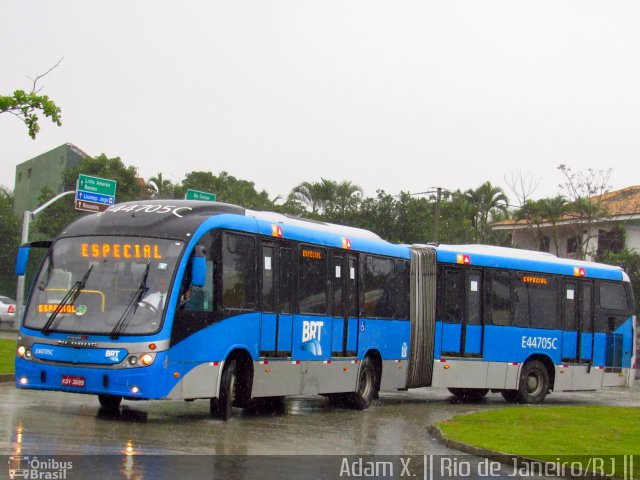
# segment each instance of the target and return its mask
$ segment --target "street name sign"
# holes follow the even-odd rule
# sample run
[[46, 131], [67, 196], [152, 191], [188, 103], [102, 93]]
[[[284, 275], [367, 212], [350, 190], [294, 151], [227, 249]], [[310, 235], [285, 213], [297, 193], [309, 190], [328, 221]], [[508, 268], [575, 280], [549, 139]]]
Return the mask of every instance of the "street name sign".
[[216, 201], [216, 194], [214, 193], [204, 192], [191, 189], [188, 189], [185, 196], [185, 200], [198, 200], [214, 202]]
[[90, 212], [100, 212], [105, 210], [115, 204], [115, 196], [117, 184], [116, 180], [107, 179], [80, 174], [78, 178], [77, 183], [75, 202], [75, 209]]

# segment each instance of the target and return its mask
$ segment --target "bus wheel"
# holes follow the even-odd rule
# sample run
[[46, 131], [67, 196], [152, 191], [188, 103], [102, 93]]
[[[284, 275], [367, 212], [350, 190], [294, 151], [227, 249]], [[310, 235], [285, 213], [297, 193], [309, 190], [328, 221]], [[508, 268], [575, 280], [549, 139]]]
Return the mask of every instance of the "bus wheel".
[[482, 399], [489, 391], [489, 389], [475, 388], [448, 388], [449, 392], [453, 394], [456, 398], [467, 401], [478, 401]]
[[363, 410], [368, 408], [376, 395], [377, 386], [379, 383], [377, 380], [377, 373], [372, 361], [367, 356], [361, 363], [357, 389], [355, 393], [351, 394], [351, 403], [356, 409]]
[[526, 363], [522, 369], [517, 394], [519, 403], [534, 404], [539, 404], [544, 400], [549, 390], [550, 383], [549, 374], [545, 366], [542, 362], [535, 360]]
[[98, 399], [101, 406], [102, 407], [109, 410], [117, 410], [120, 405], [122, 400], [122, 396], [110, 395], [102, 394], [98, 395]]
[[210, 401], [210, 411], [211, 415], [226, 421], [231, 417], [233, 404], [235, 400], [237, 380], [237, 366], [235, 360], [230, 360], [226, 364], [222, 374], [220, 385], [220, 390], [218, 398], [212, 398]]

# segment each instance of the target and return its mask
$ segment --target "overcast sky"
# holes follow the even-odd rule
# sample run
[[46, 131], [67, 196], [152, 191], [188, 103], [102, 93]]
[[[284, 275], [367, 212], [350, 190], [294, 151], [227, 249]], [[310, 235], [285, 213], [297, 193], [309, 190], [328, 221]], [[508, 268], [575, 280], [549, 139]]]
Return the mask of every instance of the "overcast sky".
[[223, 171], [253, 182], [272, 196], [285, 195], [301, 181], [350, 180], [363, 187], [368, 197], [381, 188], [390, 193], [426, 191], [438, 186], [451, 190], [475, 188], [487, 180], [509, 191], [505, 177], [528, 176], [541, 181], [534, 197], [555, 196], [562, 178], [556, 167], [563, 162], [576, 171], [613, 168], [611, 184], [614, 189], [640, 184], [640, 1], [587, 1], [324, 0], [130, 1], [4, 0], [5, 19], [0, 30], [0, 95], [31, 87], [30, 79], [65, 58], [40, 84], [62, 109], [62, 128], [42, 119], [38, 139], [31, 141], [24, 126], [9, 114], [0, 115], [0, 184], [14, 188], [15, 165], [69, 141], [91, 155], [118, 156], [146, 179], [160, 172], [176, 183], [192, 170]]

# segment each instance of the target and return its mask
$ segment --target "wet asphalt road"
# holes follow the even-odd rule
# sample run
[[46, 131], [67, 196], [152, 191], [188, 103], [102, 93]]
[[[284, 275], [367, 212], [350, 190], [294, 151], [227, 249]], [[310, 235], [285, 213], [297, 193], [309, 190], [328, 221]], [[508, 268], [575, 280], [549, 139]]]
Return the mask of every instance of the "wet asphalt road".
[[[500, 394], [489, 394], [481, 403], [462, 403], [454, 399], [446, 389], [417, 389], [404, 392], [383, 392], [367, 411], [358, 411], [330, 406], [322, 397], [287, 397], [283, 410], [259, 409], [246, 410], [236, 409], [231, 420], [225, 422], [209, 417], [208, 401], [182, 402], [178, 401], [134, 402], [125, 400], [118, 414], [101, 411], [96, 396], [20, 390], [11, 383], [0, 383], [0, 455], [47, 458], [73, 455], [77, 470], [64, 472], [64, 479], [87, 478], [87, 467], [93, 478], [256, 478], [256, 467], [260, 478], [339, 478], [340, 464], [314, 466], [315, 455], [340, 459], [344, 456], [417, 456], [416, 463], [426, 456], [444, 456], [470, 459], [476, 465], [483, 460], [445, 447], [427, 432], [428, 426], [459, 414], [506, 406]], [[640, 381], [630, 389], [609, 389], [596, 392], [554, 393], [548, 396], [543, 405], [612, 405], [640, 407]], [[264, 463], [248, 470], [244, 467], [254, 458]], [[224, 459], [225, 464], [211, 465], [211, 458]], [[0, 466], [0, 479], [8, 477], [8, 470]], [[15, 338], [12, 333], [0, 332], [4, 338]], [[505, 468], [503, 478], [509, 478], [510, 469]], [[416, 478], [431, 478], [419, 471]], [[80, 459], [87, 459], [88, 463], [78, 466]], [[395, 478], [401, 477], [397, 468]]]
[[[175, 472], [167, 473], [179, 458], [202, 459], [212, 455], [227, 455], [226, 460], [238, 455], [263, 456], [302, 455], [366, 456], [371, 455], [458, 455], [462, 453], [443, 446], [427, 432], [427, 426], [455, 415], [486, 409], [498, 408], [506, 405], [499, 394], [490, 394], [479, 404], [461, 403], [453, 399], [445, 389], [418, 389], [405, 392], [381, 393], [380, 399], [364, 412], [332, 407], [321, 397], [303, 397], [287, 398], [284, 411], [235, 409], [231, 420], [225, 422], [209, 417], [207, 401], [183, 402], [124, 402], [118, 414], [104, 412], [99, 407], [96, 397], [55, 392], [24, 391], [6, 383], [0, 385], [0, 448], [3, 455], [53, 456], [68, 455], [117, 455], [119, 468], [114, 469], [113, 462], [106, 463], [101, 478], [175, 478]], [[633, 389], [550, 395], [544, 405], [595, 405], [602, 404], [640, 407], [640, 387], [637, 382]], [[214, 478], [252, 478], [253, 473], [239, 476], [237, 465], [218, 466]], [[333, 475], [339, 467], [333, 466], [329, 474], [294, 475], [290, 478], [338, 478]], [[149, 461], [147, 456], [156, 459], [174, 459], [163, 467], [157, 460]], [[130, 470], [122, 470], [121, 458], [130, 463]], [[138, 468], [133, 460], [147, 458], [146, 462], [138, 460]], [[210, 473], [212, 466], [205, 465], [205, 471]], [[199, 475], [182, 478], [203, 478]]]

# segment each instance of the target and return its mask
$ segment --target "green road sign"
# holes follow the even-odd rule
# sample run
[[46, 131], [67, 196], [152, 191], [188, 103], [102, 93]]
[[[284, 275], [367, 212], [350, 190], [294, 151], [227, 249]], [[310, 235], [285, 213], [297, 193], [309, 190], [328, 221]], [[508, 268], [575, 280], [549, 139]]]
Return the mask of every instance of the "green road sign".
[[206, 201], [215, 202], [216, 198], [216, 194], [213, 193], [197, 191], [197, 190], [188, 189], [185, 196], [185, 200], [199, 200]]
[[115, 196], [117, 182], [113, 180], [79, 174], [77, 190], [81, 191], [110, 196]]

